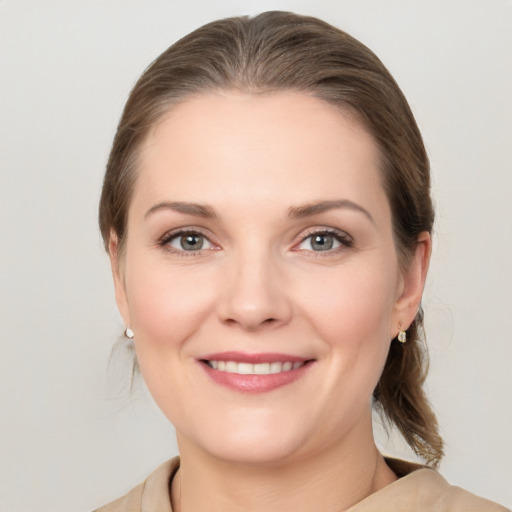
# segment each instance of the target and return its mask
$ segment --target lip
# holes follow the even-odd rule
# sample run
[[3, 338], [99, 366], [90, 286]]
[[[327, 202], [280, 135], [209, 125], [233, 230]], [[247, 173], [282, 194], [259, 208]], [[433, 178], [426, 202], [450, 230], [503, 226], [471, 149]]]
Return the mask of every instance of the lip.
[[236, 351], [225, 352], [208, 354], [199, 358], [201, 360], [234, 361], [240, 363], [247, 363], [254, 364], [266, 362], [305, 362], [311, 359], [283, 353], [254, 353], [254, 354]]
[[[205, 372], [214, 382], [235, 391], [247, 393], [265, 393], [290, 384], [301, 378], [310, 368], [314, 360], [298, 356], [281, 353], [257, 353], [253, 354], [234, 351], [229, 352], [214, 353], [198, 358], [198, 361]], [[298, 368], [271, 374], [259, 375], [251, 374], [247, 375], [216, 370], [209, 366], [205, 361], [233, 361], [239, 363], [246, 363], [255, 364], [269, 362], [291, 362], [293, 363], [300, 362], [305, 363]]]

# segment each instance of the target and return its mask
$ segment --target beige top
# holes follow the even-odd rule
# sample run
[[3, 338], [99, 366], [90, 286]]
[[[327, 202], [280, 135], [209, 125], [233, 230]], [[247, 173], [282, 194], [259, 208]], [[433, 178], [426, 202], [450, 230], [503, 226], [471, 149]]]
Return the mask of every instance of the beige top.
[[[364, 499], [346, 512], [481, 512], [508, 512], [506, 508], [487, 500], [474, 495], [458, 487], [450, 485], [437, 471], [418, 465], [394, 459], [385, 459], [389, 466], [399, 476], [398, 480]], [[123, 497], [99, 509], [94, 512], [172, 512], [169, 494], [170, 483], [179, 466], [179, 458], [177, 457], [159, 466], [146, 480]]]

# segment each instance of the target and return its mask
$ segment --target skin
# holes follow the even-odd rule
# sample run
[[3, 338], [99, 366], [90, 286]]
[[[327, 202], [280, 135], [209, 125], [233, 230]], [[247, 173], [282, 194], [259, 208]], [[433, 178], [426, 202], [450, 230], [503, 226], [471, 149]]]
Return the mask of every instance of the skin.
[[[179, 511], [340, 511], [397, 479], [375, 447], [371, 422], [371, 396], [383, 368], [391, 340], [412, 322], [419, 306], [430, 255], [430, 237], [423, 233], [407, 270], [400, 267], [393, 237], [390, 207], [381, 183], [377, 148], [373, 140], [357, 121], [319, 100], [299, 93], [283, 92], [257, 96], [230, 91], [219, 91], [189, 98], [172, 109], [151, 131], [140, 153], [137, 179], [128, 217], [128, 232], [125, 249], [119, 258], [116, 235], [111, 237], [110, 250], [118, 306], [125, 322], [135, 333], [135, 347], [141, 370], [152, 396], [176, 429], [182, 464], [172, 489], [173, 507]], [[266, 393], [243, 393], [214, 383], [197, 359], [206, 354], [234, 350], [248, 353], [281, 352], [313, 360], [299, 380]], [[205, 236], [201, 251], [185, 251], [179, 235], [168, 238], [180, 228]], [[166, 202], [189, 202], [207, 206], [216, 217], [156, 206]], [[327, 201], [346, 203], [318, 212], [304, 211], [304, 206]], [[322, 252], [312, 242], [312, 233], [325, 233], [323, 242], [333, 243], [333, 248]]]

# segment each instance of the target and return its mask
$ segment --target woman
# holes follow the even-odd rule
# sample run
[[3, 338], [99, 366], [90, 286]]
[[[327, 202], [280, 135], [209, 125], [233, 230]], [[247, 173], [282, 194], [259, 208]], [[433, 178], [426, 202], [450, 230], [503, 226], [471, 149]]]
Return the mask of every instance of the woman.
[[[203, 26], [168, 49], [144, 72], [127, 102], [108, 162], [100, 208], [100, 227], [112, 265], [118, 306], [135, 345], [138, 363], [152, 396], [176, 428], [180, 457], [162, 466], [141, 485], [101, 511], [292, 510], [296, 511], [437, 510], [506, 510], [448, 484], [434, 469], [444, 454], [436, 420], [423, 391], [425, 357], [420, 340], [422, 317], [420, 303], [430, 257], [433, 218], [427, 157], [417, 125], [398, 86], [375, 55], [355, 39], [319, 20], [272, 11], [253, 18], [226, 19]], [[384, 458], [376, 448], [372, 431], [372, 407], [376, 407], [402, 434], [414, 451], [425, 459], [426, 467]]]

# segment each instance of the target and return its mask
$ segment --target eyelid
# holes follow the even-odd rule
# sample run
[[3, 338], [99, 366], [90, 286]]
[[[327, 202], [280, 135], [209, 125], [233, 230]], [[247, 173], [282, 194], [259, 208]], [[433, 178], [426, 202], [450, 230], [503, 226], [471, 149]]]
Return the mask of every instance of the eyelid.
[[[300, 233], [298, 237], [300, 239], [294, 245], [292, 249], [297, 251], [304, 250], [298, 248], [302, 243], [310, 237], [317, 234], [328, 234], [333, 236], [342, 244], [343, 248], [352, 247], [354, 243], [353, 238], [349, 234], [342, 230], [335, 228], [324, 226], [319, 226], [315, 227], [309, 228]], [[332, 253], [336, 251], [336, 249], [332, 249], [334, 250], [325, 251], [325, 253]], [[321, 251], [315, 251], [320, 255]]]
[[[214, 241], [210, 231], [198, 226], [186, 226], [172, 229], [164, 233], [157, 241], [157, 245], [171, 252], [182, 255], [191, 256], [204, 251], [220, 250], [219, 244]], [[353, 238], [346, 232], [337, 228], [322, 226], [317, 226], [308, 228], [300, 233], [297, 237], [298, 241], [293, 244], [292, 250], [298, 251], [307, 250], [297, 248], [306, 240], [310, 237], [316, 234], [328, 234], [334, 236], [342, 245], [342, 249], [352, 247], [354, 243]], [[202, 249], [195, 251], [185, 251], [171, 247], [168, 242], [182, 235], [188, 233], [194, 233], [202, 235], [214, 247], [206, 249]], [[326, 251], [327, 254], [335, 252], [340, 248]], [[321, 251], [308, 251], [311, 252], [317, 252], [319, 256]]]
[[[211, 234], [204, 229], [198, 226], [188, 226], [172, 229], [166, 232], [158, 239], [157, 244], [159, 246], [170, 252], [181, 255], [190, 256], [197, 254], [204, 251], [219, 250], [219, 245], [212, 240]], [[198, 234], [204, 237], [213, 247], [206, 249], [200, 249], [196, 251], [184, 251], [170, 246], [169, 242], [183, 234]]]

